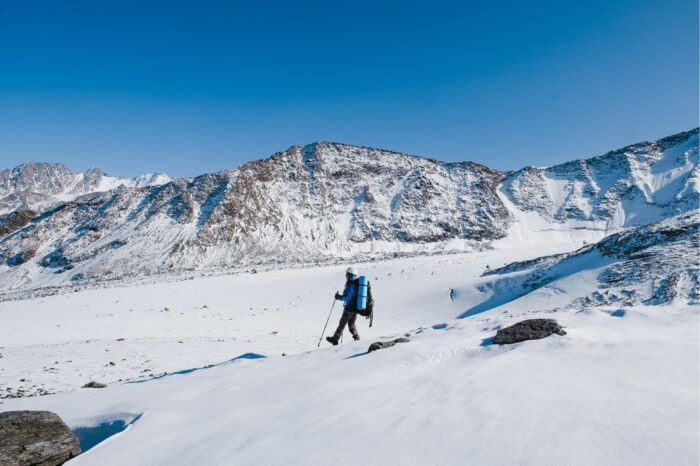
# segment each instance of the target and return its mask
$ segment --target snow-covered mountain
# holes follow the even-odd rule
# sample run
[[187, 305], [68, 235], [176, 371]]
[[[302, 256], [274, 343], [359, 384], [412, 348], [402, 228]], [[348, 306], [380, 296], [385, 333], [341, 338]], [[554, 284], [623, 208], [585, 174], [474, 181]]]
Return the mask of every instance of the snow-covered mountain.
[[[116, 187], [79, 196], [44, 213], [16, 210], [0, 218], [0, 290], [87, 282], [170, 272], [278, 264], [285, 265], [339, 259], [382, 257], [390, 254], [441, 252], [485, 248], [497, 241], [521, 241], [540, 232], [566, 231], [583, 239], [598, 239], [621, 228], [653, 222], [699, 207], [698, 133], [697, 129], [655, 141], [637, 144], [600, 156], [543, 169], [527, 168], [507, 174], [471, 162], [449, 163], [377, 149], [323, 142], [292, 148], [232, 170], [147, 187], [122, 182]], [[48, 190], [77, 192], [58, 170], [39, 176], [23, 176]]]
[[514, 205], [522, 211], [536, 212], [544, 218], [558, 222], [574, 221], [599, 222], [609, 229], [651, 223], [675, 214], [697, 208], [700, 204], [700, 168], [698, 164], [698, 129], [657, 140], [632, 145], [597, 157], [574, 161], [547, 168], [527, 167], [508, 176], [503, 184], [503, 188]]
[[171, 181], [170, 177], [161, 173], [149, 174], [129, 179], [109, 176], [97, 168], [92, 168], [84, 172], [74, 172], [61, 164], [28, 162], [14, 168], [0, 171], [0, 215], [20, 210], [44, 211], [61, 203], [72, 200], [87, 193], [109, 191], [119, 186], [138, 187], [161, 185]]

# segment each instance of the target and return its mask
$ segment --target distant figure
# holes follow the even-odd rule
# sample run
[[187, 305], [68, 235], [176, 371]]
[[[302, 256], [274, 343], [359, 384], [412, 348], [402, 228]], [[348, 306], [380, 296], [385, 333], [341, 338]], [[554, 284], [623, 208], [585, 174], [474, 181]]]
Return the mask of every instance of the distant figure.
[[353, 267], [349, 267], [346, 271], [346, 282], [344, 290], [342, 294], [336, 292], [335, 299], [344, 302], [344, 310], [337, 329], [334, 335], [325, 339], [333, 345], [338, 345], [340, 339], [346, 325], [348, 325], [349, 330], [353, 337], [356, 341], [360, 339], [356, 326], [356, 321], [358, 313], [356, 304], [359, 285], [358, 274], [357, 269]]

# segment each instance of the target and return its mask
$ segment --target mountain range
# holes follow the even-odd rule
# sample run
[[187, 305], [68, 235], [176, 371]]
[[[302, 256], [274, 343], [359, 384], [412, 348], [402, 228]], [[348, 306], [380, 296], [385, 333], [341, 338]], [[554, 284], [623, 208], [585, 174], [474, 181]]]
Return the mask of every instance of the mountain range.
[[134, 187], [141, 187], [162, 185], [172, 180], [169, 176], [160, 173], [148, 174], [129, 179], [109, 176], [97, 168], [92, 168], [84, 172], [75, 172], [60, 164], [27, 162], [12, 169], [7, 169], [0, 171], [0, 215], [19, 210], [27, 210], [40, 211], [47, 210], [64, 202], [72, 200], [82, 195], [94, 192], [108, 191], [119, 186]]
[[29, 163], [0, 173], [0, 292], [84, 284], [154, 275], [247, 268], [287, 266], [341, 260], [368, 260], [390, 256], [475, 250], [501, 244], [526, 245], [562, 234], [595, 241], [627, 229], [674, 219], [686, 212], [694, 213], [688, 221], [697, 223], [697, 210], [700, 204], [700, 169], [698, 165], [698, 128], [658, 140], [639, 143], [598, 156], [544, 168], [527, 167], [508, 173], [470, 162], [449, 163], [380, 149], [326, 142], [297, 146], [238, 168], [191, 178], [171, 178], [160, 173], [129, 179], [110, 177], [95, 168], [79, 174], [59, 164]]

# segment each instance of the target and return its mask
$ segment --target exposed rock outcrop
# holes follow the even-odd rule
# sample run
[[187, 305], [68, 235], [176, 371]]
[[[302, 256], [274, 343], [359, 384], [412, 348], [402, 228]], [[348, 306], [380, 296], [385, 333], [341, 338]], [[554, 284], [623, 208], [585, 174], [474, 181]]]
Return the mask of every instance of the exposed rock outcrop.
[[81, 453], [79, 440], [57, 414], [46, 411], [9, 411], [0, 413], [0, 463], [4, 466], [26, 466], [30, 465], [51, 466], [60, 465]]
[[370, 345], [368, 349], [368, 353], [374, 351], [391, 347], [399, 343], [403, 343], [411, 341], [408, 338], [402, 337], [394, 340], [389, 341], [385, 341], [375, 342]]
[[553, 334], [562, 335], [567, 334], [555, 319], [529, 319], [505, 328], [498, 330], [493, 342], [495, 344], [511, 344], [529, 340], [541, 339], [549, 336]]
[[80, 387], [83, 388], [105, 388], [108, 386], [99, 382], [91, 381]]

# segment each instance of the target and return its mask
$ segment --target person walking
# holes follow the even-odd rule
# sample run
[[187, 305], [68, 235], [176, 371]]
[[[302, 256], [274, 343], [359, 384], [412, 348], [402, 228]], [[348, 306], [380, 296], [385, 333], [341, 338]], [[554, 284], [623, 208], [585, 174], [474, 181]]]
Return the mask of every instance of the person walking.
[[356, 342], [360, 337], [356, 325], [356, 321], [358, 313], [356, 305], [359, 284], [358, 283], [358, 273], [356, 267], [349, 267], [346, 271], [346, 283], [342, 294], [336, 292], [335, 299], [344, 302], [344, 310], [334, 335], [325, 339], [334, 346], [338, 344], [346, 325]]

